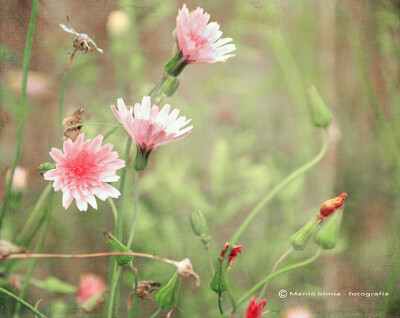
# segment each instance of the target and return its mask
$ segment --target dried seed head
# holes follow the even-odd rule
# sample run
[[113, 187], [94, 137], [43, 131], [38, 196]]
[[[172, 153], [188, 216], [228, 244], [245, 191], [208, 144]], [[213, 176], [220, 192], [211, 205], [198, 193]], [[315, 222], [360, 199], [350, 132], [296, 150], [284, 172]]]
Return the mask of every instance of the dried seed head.
[[80, 125], [84, 123], [84, 117], [87, 116], [87, 112], [82, 108], [79, 108], [73, 113], [68, 117], [64, 118], [62, 123], [65, 129], [64, 132], [64, 136], [70, 139], [75, 142], [76, 139], [81, 132], [82, 125]]

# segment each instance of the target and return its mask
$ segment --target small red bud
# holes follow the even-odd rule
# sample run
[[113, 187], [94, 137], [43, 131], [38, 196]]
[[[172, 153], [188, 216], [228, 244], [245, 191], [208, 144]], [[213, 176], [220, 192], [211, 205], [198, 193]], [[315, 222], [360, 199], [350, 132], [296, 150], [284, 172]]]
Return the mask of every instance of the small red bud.
[[337, 196], [338, 197], [326, 201], [320, 208], [320, 216], [321, 218], [325, 218], [329, 216], [336, 210], [341, 207], [342, 207], [347, 196], [347, 193], [342, 193], [341, 195]]

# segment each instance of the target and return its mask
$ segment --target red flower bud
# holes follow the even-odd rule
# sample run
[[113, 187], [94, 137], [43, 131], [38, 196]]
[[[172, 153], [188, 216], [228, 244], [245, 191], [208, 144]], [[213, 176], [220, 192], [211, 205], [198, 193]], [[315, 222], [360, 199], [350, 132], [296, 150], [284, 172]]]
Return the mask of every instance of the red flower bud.
[[342, 194], [335, 198], [329, 200], [324, 203], [320, 208], [320, 216], [322, 219], [327, 217], [331, 215], [332, 213], [343, 205], [345, 200], [347, 196], [347, 193], [342, 193]]
[[263, 313], [262, 311], [264, 306], [266, 302], [266, 299], [262, 299], [257, 305], [258, 298], [254, 298], [254, 296], [253, 296], [248, 305], [246, 313], [244, 318], [260, 318], [269, 311], [269, 310]]

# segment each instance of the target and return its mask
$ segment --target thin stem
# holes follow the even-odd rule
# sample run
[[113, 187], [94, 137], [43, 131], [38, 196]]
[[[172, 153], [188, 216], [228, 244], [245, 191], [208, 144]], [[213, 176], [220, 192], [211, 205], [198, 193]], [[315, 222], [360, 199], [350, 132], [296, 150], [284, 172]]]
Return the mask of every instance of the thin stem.
[[161, 313], [162, 309], [163, 308], [159, 308], [150, 318], [155, 318]]
[[125, 153], [124, 157], [126, 164], [125, 168], [122, 170], [121, 174], [120, 183], [120, 187], [119, 192], [120, 190], [121, 195], [119, 199], [117, 221], [117, 239], [121, 241], [122, 241], [123, 233], [122, 222], [123, 224], [123, 205], [125, 194], [124, 192], [125, 186], [126, 173], [129, 159], [130, 150], [132, 142], [132, 140], [129, 135], [128, 137], [125, 149]]
[[[114, 264], [115, 267], [112, 279], [112, 284], [109, 301], [109, 305], [108, 318], [110, 318], [114, 315], [114, 316], [118, 316], [119, 297], [119, 288], [117, 288], [120, 283], [120, 279], [121, 269], [116, 261]], [[119, 201], [117, 213], [117, 217], [116, 232], [118, 240], [122, 241], [123, 231], [122, 225], [123, 217], [123, 201], [125, 194], [124, 192], [127, 166], [121, 171], [120, 186], [120, 191], [121, 195]], [[125, 151], [125, 159], [126, 165], [128, 165], [130, 149], [132, 140], [128, 135]]]
[[[49, 225], [51, 219], [52, 205], [52, 199], [54, 195], [54, 191], [50, 195], [46, 208], [45, 219], [43, 225], [43, 229], [36, 246], [34, 250], [35, 253], [38, 253], [41, 249], [46, 238]], [[29, 283], [36, 264], [36, 260], [33, 260], [30, 265], [26, 274], [25, 275], [22, 287], [18, 297], [24, 298]], [[15, 318], [19, 317], [19, 313], [21, 305], [20, 303], [17, 303], [15, 309], [13, 317]]]
[[119, 285], [119, 279], [121, 271], [121, 267], [118, 265], [116, 261], [115, 260], [115, 265], [114, 267], [112, 283], [113, 283], [110, 293], [109, 304], [108, 314], [107, 317], [110, 318], [115, 317], [113, 316], [114, 310], [114, 300], [117, 288], [117, 285]]
[[112, 198], [108, 197], [108, 202], [110, 205], [111, 209], [113, 213], [114, 219], [115, 224], [117, 224], [118, 212], [115, 204]]
[[135, 229], [137, 213], [138, 209], [138, 195], [139, 189], [138, 185], [139, 177], [139, 171], [136, 171], [135, 169], [135, 185], [134, 192], [135, 190], [134, 201], [134, 211], [132, 223], [131, 232], [128, 240], [127, 247], [130, 248], [132, 244], [133, 240], [134, 233]]
[[16, 300], [18, 302], [33, 312], [33, 313], [41, 318], [46, 318], [46, 316], [41, 313], [35, 308], [14, 294], [0, 287], [0, 292], [1, 292]]
[[168, 77], [168, 74], [169, 73], [165, 72], [162, 77], [158, 83], [149, 94], [150, 98], [153, 99], [156, 95], [159, 90], [165, 81]]
[[50, 192], [52, 188], [52, 184], [50, 182], [44, 189], [40, 196], [31, 212], [29, 214], [28, 218], [18, 236], [16, 240], [18, 243], [22, 241], [27, 235], [29, 230], [32, 223], [39, 218], [39, 214], [43, 205], [45, 200]]
[[205, 250], [207, 255], [208, 261], [210, 268], [212, 276], [214, 276], [215, 273], [213, 265], [211, 259], [209, 250], [208, 246], [204, 246], [205, 248]]
[[104, 138], [103, 141], [104, 141], [110, 137], [119, 127], [113, 127], [104, 134]]
[[176, 266], [179, 262], [165, 258], [159, 257], [155, 255], [144, 253], [134, 253], [136, 252], [128, 253], [104, 252], [103, 253], [81, 254], [35, 254], [14, 254], [1, 256], [0, 259], [60, 259], [78, 259], [95, 258], [115, 256], [133, 256], [153, 259], [171, 265]]
[[[278, 193], [291, 182], [314, 166], [323, 158], [327, 151], [329, 143], [328, 133], [324, 128], [324, 140], [323, 145], [319, 153], [312, 159], [305, 164], [294, 171], [288, 176], [278, 184], [265, 196], [261, 200], [253, 209], [239, 227], [233, 235], [230, 241], [231, 246], [236, 242], [256, 216], [261, 212], [263, 207], [272, 200], [277, 193]], [[230, 255], [227, 252], [226, 255]]]
[[222, 295], [220, 292], [218, 295], [218, 306], [221, 316], [225, 313], [223, 313], [222, 302]]
[[[290, 247], [278, 260], [275, 264], [272, 270], [271, 271], [270, 275], [274, 273], [276, 269], [283, 260], [285, 258], [294, 250], [293, 247]], [[259, 299], [263, 299], [262, 298], [268, 285], [268, 282], [266, 282], [263, 287], [261, 292], [259, 296]]]
[[[93, 125], [110, 126], [115, 126], [115, 128], [122, 128], [123, 126], [119, 124], [115, 124], [99, 123], [79, 123], [81, 124], [72, 125], [67, 128], [68, 129], [70, 129], [82, 126], [89, 125]], [[64, 133], [64, 130], [63, 131]]]
[[63, 134], [64, 130], [63, 124], [64, 100], [66, 88], [66, 85], [68, 77], [70, 67], [75, 54], [77, 50], [76, 48], [71, 55], [68, 63], [65, 69], [63, 79], [62, 85], [59, 102], [59, 123], [60, 133]]
[[23, 70], [22, 81], [21, 96], [19, 106], [17, 135], [15, 155], [13, 163], [11, 168], [10, 175], [9, 179], [7, 183], [5, 194], [2, 206], [0, 213], [0, 229], [7, 208], [12, 182], [14, 175], [15, 170], [19, 161], [21, 149], [25, 114], [26, 102], [26, 90], [27, 86], [28, 72], [30, 61], [31, 51], [35, 27], [38, 4], [39, 0], [33, 0], [32, 5], [29, 24], [26, 40], [23, 62]]
[[286, 267], [269, 275], [258, 283], [245, 294], [238, 302], [238, 306], [245, 302], [245, 301], [263, 285], [271, 280], [275, 277], [298, 268], [303, 267], [313, 262], [321, 255], [322, 249], [318, 248], [317, 252], [311, 257], [308, 259], [304, 261], [296, 263], [292, 265]]
[[137, 295], [138, 283], [138, 279], [137, 270], [131, 265], [133, 265], [132, 262], [130, 267], [132, 270], [133, 271], [135, 284], [134, 291], [132, 298], [130, 309], [129, 309], [127, 318], [131, 318], [133, 313], [133, 309], [136, 295]]
[[[329, 144], [329, 137], [326, 129], [324, 129], [324, 140], [323, 145], [319, 153], [312, 159], [305, 164], [294, 171], [288, 176], [274, 187], [271, 191], [264, 196], [261, 200], [252, 210], [233, 235], [230, 241], [230, 246], [226, 252], [224, 258], [225, 262], [230, 252], [232, 247], [243, 233], [256, 216], [261, 212], [263, 207], [273, 199], [276, 194], [277, 194], [291, 182], [296, 178], [301, 175], [307, 171], [315, 165], [323, 158], [327, 151]], [[236, 305], [232, 296], [232, 313], [234, 313]], [[229, 284], [227, 284], [227, 291], [230, 296], [232, 292], [230, 289]]]

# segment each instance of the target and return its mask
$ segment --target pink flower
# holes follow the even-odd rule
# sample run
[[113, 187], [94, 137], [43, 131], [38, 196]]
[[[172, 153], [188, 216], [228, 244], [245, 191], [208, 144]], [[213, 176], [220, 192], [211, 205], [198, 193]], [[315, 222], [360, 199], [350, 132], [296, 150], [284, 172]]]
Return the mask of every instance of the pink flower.
[[[103, 297], [107, 289], [107, 287], [103, 278], [98, 276], [94, 274], [85, 274], [81, 275], [77, 294], [76, 295], [76, 299], [79, 306], [89, 312], [91, 311], [103, 303], [104, 300]], [[85, 302], [96, 295], [98, 296], [96, 299], [97, 301], [93, 303], [88, 303], [87, 307], [84, 304]]]
[[202, 62], [213, 63], [225, 60], [236, 55], [233, 54], [225, 55], [237, 49], [234, 44], [226, 44], [233, 40], [229, 38], [220, 39], [222, 33], [219, 29], [219, 24], [215, 22], [208, 23], [210, 18], [209, 14], [203, 12], [203, 8], [198, 8], [190, 15], [185, 3], [182, 9], [179, 11], [177, 19], [177, 39], [181, 57], [188, 56], [186, 63], [195, 63]]
[[78, 209], [82, 211], [86, 211], [89, 203], [93, 208], [97, 209], [97, 204], [95, 196], [104, 201], [108, 197], [116, 198], [120, 196], [120, 192], [106, 182], [116, 182], [120, 178], [115, 174], [117, 170], [125, 166], [125, 162], [118, 158], [117, 152], [112, 152], [113, 144], [107, 144], [101, 147], [103, 136], [100, 135], [93, 139], [84, 140], [84, 135], [80, 134], [74, 143], [68, 138], [63, 144], [63, 152], [56, 148], [52, 148], [50, 155], [56, 162], [56, 168], [48, 171], [43, 175], [46, 180], [54, 180], [53, 186], [55, 191], [63, 191], [63, 206], [66, 210], [75, 198]]
[[246, 313], [244, 318], [260, 318], [268, 312], [269, 311], [267, 311], [263, 313], [262, 310], [266, 302], [265, 298], [261, 300], [259, 304], [257, 304], [258, 298], [254, 298], [254, 296], [253, 296], [248, 305]]
[[147, 159], [151, 151], [160, 146], [169, 142], [181, 139], [189, 135], [193, 126], [184, 127], [192, 120], [182, 116], [178, 117], [180, 110], [174, 109], [170, 114], [170, 105], [166, 104], [160, 111], [158, 106], [151, 106], [151, 100], [149, 96], [144, 96], [141, 103], [136, 103], [133, 109], [128, 110], [122, 98], [118, 98], [118, 111], [114, 105], [110, 106], [115, 116], [122, 124], [130, 136], [135, 142], [138, 149], [134, 165], [136, 170], [143, 171], [147, 165]]

